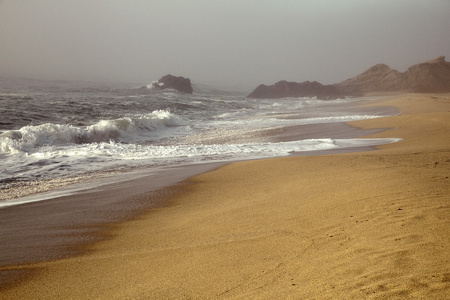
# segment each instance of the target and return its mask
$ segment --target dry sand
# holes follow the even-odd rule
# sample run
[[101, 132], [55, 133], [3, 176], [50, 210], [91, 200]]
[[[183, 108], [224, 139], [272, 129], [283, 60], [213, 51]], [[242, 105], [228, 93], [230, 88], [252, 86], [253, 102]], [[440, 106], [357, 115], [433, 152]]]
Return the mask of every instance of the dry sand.
[[189, 179], [177, 194], [169, 199], [169, 206], [152, 209], [136, 219], [113, 226], [110, 239], [91, 245], [83, 256], [17, 267], [32, 270], [34, 275], [1, 291], [1, 299], [276, 299], [450, 299], [450, 95], [404, 95], [381, 101], [380, 105], [393, 105], [403, 113], [399, 116], [354, 122], [353, 126], [365, 128], [394, 128], [371, 136], [403, 138], [400, 142], [379, 147], [377, 151], [306, 157], [293, 157], [234, 163]]

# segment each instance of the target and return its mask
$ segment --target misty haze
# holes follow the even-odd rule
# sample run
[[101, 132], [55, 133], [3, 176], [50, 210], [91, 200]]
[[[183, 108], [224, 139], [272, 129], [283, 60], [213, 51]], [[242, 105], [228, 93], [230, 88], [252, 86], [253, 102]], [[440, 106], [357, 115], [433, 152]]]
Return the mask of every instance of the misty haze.
[[450, 0], [184, 0], [74, 0], [0, 0], [0, 299], [448, 299], [450, 294], [450, 214], [449, 205], [450, 135]]
[[337, 83], [362, 72], [374, 64], [383, 63], [402, 72], [410, 65], [440, 56], [450, 56], [450, 21], [448, 17], [450, 6], [448, 1], [252, 1], [140, 1], [14, 1], [2, 0], [0, 4], [0, 75], [8, 77], [135, 83], [149, 83], [167, 74], [189, 77], [195, 83], [208, 84], [219, 87], [240, 87], [248, 92], [259, 84], [272, 84], [279, 80], [300, 82], [308, 80], [329, 84]]

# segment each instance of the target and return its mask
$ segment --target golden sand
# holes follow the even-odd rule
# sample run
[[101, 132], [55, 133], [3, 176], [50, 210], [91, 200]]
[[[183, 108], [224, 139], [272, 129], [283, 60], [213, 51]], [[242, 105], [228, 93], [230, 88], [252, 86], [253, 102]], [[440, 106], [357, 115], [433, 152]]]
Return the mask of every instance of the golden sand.
[[35, 275], [0, 292], [0, 299], [334, 299], [450, 299], [450, 95], [404, 95], [385, 100], [377, 104], [395, 106], [402, 112], [400, 116], [352, 122], [353, 126], [364, 128], [393, 128], [370, 136], [404, 139], [397, 143], [381, 146], [375, 151], [307, 157], [293, 157], [233, 163], [214, 171], [190, 178], [182, 187], [181, 192], [169, 199], [170, 206], [150, 210], [134, 220], [116, 225], [112, 232], [113, 238], [93, 245], [86, 254], [77, 257], [32, 265], [24, 268], [35, 270]]

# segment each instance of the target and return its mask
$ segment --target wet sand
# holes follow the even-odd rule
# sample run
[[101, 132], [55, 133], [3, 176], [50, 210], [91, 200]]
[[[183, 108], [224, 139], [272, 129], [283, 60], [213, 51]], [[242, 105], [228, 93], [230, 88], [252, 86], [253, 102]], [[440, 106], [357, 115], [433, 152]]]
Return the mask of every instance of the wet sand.
[[[107, 231], [109, 224], [120, 222], [140, 214], [147, 209], [157, 206], [164, 206], [169, 193], [174, 193], [177, 189], [176, 184], [194, 175], [205, 172], [226, 164], [227, 163], [209, 163], [152, 169], [139, 169], [132, 172], [118, 173], [112, 176], [93, 178], [46, 192], [33, 194], [8, 201], [11, 207], [0, 207], [0, 266], [35, 262], [73, 256], [83, 252], [83, 245], [106, 238], [108, 234], [101, 234]], [[273, 142], [281, 142], [314, 138], [352, 138], [367, 135], [380, 130], [363, 130], [341, 123], [326, 123], [320, 124], [302, 125], [262, 131], [259, 138]], [[392, 115], [398, 113], [393, 107], [359, 107], [355, 102], [340, 104], [338, 109], [345, 111], [349, 114]], [[331, 153], [366, 151], [373, 149], [367, 146], [328, 150], [292, 153], [292, 155], [320, 155]], [[0, 270], [0, 287], [13, 279]], [[323, 107], [333, 114], [337, 108]], [[297, 116], [295, 111], [287, 117], [292, 118]], [[170, 185], [171, 189], [162, 189]]]
[[148, 208], [147, 213], [126, 222], [110, 224], [107, 231], [110, 239], [90, 244], [83, 255], [46, 262], [0, 268], [4, 271], [26, 270], [34, 273], [25, 280], [9, 284], [0, 295], [1, 299], [70, 298], [74, 299], [211, 298], [267, 299], [282, 298], [323, 299], [400, 298], [447, 299], [450, 293], [450, 265], [449, 261], [450, 233], [450, 180], [450, 95], [404, 95], [384, 100], [378, 104], [397, 107], [401, 112], [400, 116], [352, 122], [352, 126], [367, 129], [396, 128], [374, 133], [370, 137], [403, 138], [400, 142], [379, 147], [376, 151], [305, 157], [292, 157], [232, 163], [214, 171], [195, 176], [173, 189], [165, 203], [170, 206]]
[[[65, 187], [46, 193], [32, 195], [14, 200], [25, 203], [0, 208], [0, 267], [15, 264], [21, 264], [73, 256], [83, 253], [85, 244], [99, 241], [108, 237], [108, 229], [112, 224], [130, 219], [148, 209], [164, 205], [163, 199], [167, 198], [170, 193], [176, 192], [176, 184], [191, 176], [211, 170], [223, 165], [223, 163], [212, 163], [169, 168], [127, 173], [113, 177], [99, 179], [89, 188], [85, 182], [71, 186], [72, 192]], [[0, 271], [0, 287], [11, 280], [7, 272]], [[172, 189], [163, 189], [171, 185]]]

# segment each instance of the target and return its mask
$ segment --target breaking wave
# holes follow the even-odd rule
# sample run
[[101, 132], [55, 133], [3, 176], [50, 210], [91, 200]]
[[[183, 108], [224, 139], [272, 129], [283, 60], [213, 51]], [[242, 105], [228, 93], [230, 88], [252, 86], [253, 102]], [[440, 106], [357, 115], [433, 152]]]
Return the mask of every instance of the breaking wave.
[[112, 141], [116, 142], [131, 143], [142, 140], [149, 141], [158, 139], [164, 135], [164, 130], [173, 127], [186, 125], [186, 122], [180, 117], [166, 110], [158, 110], [144, 115], [137, 115], [130, 117], [125, 117], [113, 120], [102, 120], [92, 125], [84, 127], [80, 127], [68, 125], [48, 123], [35, 126], [26, 126], [19, 129], [6, 131], [0, 134], [0, 153], [8, 154], [33, 152], [42, 147], [59, 145], [99, 143]]

